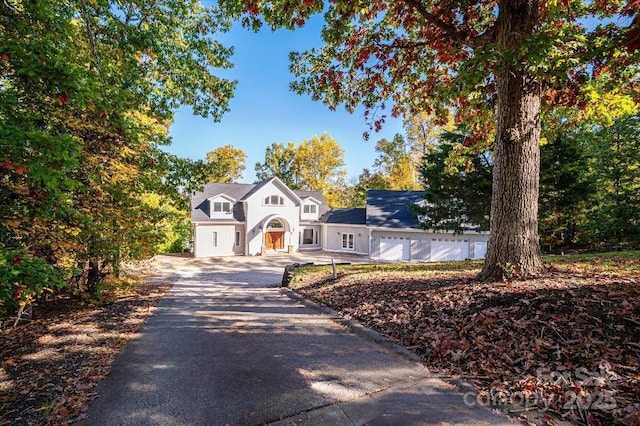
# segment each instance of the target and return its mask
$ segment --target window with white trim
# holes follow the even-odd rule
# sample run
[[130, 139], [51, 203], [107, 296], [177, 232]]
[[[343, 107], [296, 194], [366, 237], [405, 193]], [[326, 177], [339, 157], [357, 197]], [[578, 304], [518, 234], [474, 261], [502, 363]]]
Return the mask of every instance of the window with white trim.
[[354, 234], [352, 233], [343, 233], [342, 236], [342, 248], [345, 249], [354, 250]]
[[267, 196], [264, 200], [264, 205], [284, 205], [284, 198], [280, 196], [276, 195], [269, 195], [271, 196]]
[[307, 245], [314, 244], [314, 238], [313, 240], [314, 234], [314, 230], [312, 229], [304, 229], [303, 232], [302, 243], [303, 245]]
[[240, 240], [241, 242], [240, 233], [239, 231], [236, 231], [235, 234], [235, 245], [236, 247], [240, 246]]
[[230, 213], [231, 209], [231, 204], [230, 202], [222, 201], [216, 201], [214, 202], [213, 203], [213, 212], [218, 213]]
[[284, 225], [283, 224], [280, 220], [276, 219], [273, 219], [268, 223], [266, 228], [269, 229], [273, 229], [282, 230], [284, 229]]
[[308, 214], [316, 214], [317, 212], [317, 206], [314, 204], [305, 204], [303, 207], [303, 213]]
[[213, 247], [217, 247], [217, 232], [214, 231], [212, 234], [212, 239]]

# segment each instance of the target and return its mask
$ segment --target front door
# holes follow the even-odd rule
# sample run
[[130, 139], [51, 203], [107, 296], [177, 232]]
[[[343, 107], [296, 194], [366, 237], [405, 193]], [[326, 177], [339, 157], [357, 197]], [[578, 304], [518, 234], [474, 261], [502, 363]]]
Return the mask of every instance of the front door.
[[272, 250], [284, 249], [284, 232], [265, 232], [265, 239], [264, 244], [267, 250]]

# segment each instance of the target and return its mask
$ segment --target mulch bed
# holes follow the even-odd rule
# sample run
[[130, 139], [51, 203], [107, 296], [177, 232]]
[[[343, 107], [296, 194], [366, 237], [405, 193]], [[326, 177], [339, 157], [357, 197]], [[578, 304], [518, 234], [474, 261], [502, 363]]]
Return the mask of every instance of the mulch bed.
[[329, 306], [345, 317], [354, 319], [378, 331], [418, 354], [433, 372], [461, 378], [475, 386], [479, 393], [465, 396], [465, 402], [499, 407], [533, 424], [555, 424], [560, 420], [578, 424], [601, 425], [619, 424], [640, 426], [640, 273], [583, 272], [580, 268], [562, 267], [541, 278], [489, 284], [475, 281], [476, 271], [462, 270], [421, 273], [414, 271], [381, 273], [343, 270], [334, 282], [315, 274], [303, 276], [293, 287], [307, 297]]
[[171, 288], [171, 284], [165, 281], [160, 284], [139, 284], [125, 289], [118, 289], [105, 295], [107, 301], [100, 304], [90, 304], [68, 296], [61, 296], [34, 309], [34, 318], [13, 328], [0, 331], [0, 425], [18, 424], [31, 425], [60, 425], [84, 418], [88, 403], [96, 397], [95, 387], [100, 380], [108, 374], [112, 363], [127, 343], [139, 329], [166, 292]]

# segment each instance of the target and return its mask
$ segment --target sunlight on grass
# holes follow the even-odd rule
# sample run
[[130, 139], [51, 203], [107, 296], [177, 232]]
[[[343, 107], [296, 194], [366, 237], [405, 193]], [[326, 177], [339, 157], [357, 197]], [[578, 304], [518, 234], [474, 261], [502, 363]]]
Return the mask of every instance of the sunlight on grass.
[[408, 262], [376, 264], [349, 264], [336, 266], [338, 278], [336, 282], [329, 282], [332, 275], [332, 265], [312, 265], [302, 267], [295, 272], [290, 284], [291, 289], [302, 288], [309, 284], [324, 282], [324, 286], [332, 286], [351, 285], [353, 280], [357, 280], [363, 283], [373, 280], [377, 280], [387, 278], [402, 279], [403, 277], [420, 278], [426, 279], [446, 276], [451, 277], [479, 273], [483, 261], [475, 260], [467, 260], [465, 261], [437, 262]]
[[560, 269], [581, 272], [601, 272], [621, 274], [629, 274], [640, 273], [640, 250], [634, 251], [607, 252], [599, 253], [574, 254], [565, 256], [557, 255], [544, 256], [544, 261]]
[[[346, 277], [355, 278], [364, 282], [368, 279], [375, 279], [383, 277], [398, 278], [405, 274], [409, 274], [414, 278], [430, 278], [446, 276], [454, 277], [463, 274], [477, 274], [482, 267], [483, 260], [467, 260], [465, 261], [437, 262], [405, 262], [378, 264], [350, 264], [336, 265], [339, 281], [328, 284], [332, 274], [332, 265], [312, 265], [302, 267], [295, 272], [290, 284], [291, 288], [301, 288], [312, 283], [317, 283], [325, 281], [325, 285], [341, 286], [340, 281]], [[611, 252], [567, 255], [552, 255], [544, 256], [544, 261], [552, 268], [570, 272], [591, 273], [640, 274], [640, 251]]]

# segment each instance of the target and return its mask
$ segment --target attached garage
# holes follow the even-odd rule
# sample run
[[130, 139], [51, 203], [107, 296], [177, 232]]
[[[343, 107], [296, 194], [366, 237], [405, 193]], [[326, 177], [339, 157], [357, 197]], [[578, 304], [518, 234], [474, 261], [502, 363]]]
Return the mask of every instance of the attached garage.
[[406, 261], [410, 260], [410, 241], [406, 239], [394, 237], [383, 238], [380, 239], [379, 256], [380, 260], [397, 261]]
[[431, 254], [430, 261], [442, 261], [463, 260], [469, 258], [469, 240], [447, 239], [432, 239], [431, 244]]

